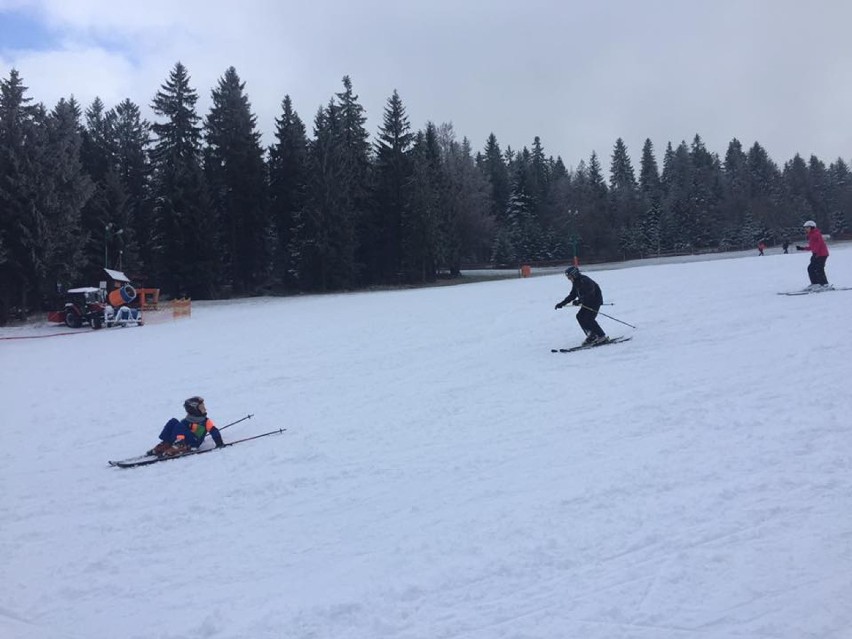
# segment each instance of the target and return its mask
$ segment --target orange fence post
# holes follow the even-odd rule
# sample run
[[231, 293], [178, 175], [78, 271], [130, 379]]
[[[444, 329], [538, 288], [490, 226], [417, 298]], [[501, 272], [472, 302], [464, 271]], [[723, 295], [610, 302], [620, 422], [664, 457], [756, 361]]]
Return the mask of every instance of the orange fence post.
[[156, 288], [140, 288], [135, 290], [140, 300], [140, 307], [144, 310], [158, 310], [158, 304], [160, 289]]
[[178, 319], [191, 317], [191, 299], [189, 298], [175, 299], [171, 302], [173, 319]]

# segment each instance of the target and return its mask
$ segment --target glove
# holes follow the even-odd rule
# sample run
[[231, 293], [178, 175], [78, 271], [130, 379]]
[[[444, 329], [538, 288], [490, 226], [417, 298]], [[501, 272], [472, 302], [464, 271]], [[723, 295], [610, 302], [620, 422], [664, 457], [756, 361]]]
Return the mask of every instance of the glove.
[[796, 245], [796, 250], [801, 251], [807, 250], [807, 247], [803, 247], [803, 246]]
[[560, 302], [555, 305], [555, 310], [558, 310], [564, 307], [565, 306], [565, 302]]
[[571, 303], [575, 306], [579, 306], [581, 305], [581, 301], [578, 299], [576, 299]]

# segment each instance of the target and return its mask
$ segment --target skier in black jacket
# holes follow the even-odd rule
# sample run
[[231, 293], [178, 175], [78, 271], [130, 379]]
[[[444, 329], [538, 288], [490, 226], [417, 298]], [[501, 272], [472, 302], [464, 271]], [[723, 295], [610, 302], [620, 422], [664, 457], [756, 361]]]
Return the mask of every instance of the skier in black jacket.
[[604, 342], [608, 339], [604, 332], [597, 322], [596, 317], [603, 302], [602, 292], [598, 284], [593, 280], [580, 272], [579, 267], [571, 266], [565, 270], [565, 275], [572, 283], [572, 290], [565, 299], [555, 305], [555, 309], [559, 310], [570, 303], [581, 307], [576, 316], [577, 321], [587, 336], [582, 345], [590, 345]]

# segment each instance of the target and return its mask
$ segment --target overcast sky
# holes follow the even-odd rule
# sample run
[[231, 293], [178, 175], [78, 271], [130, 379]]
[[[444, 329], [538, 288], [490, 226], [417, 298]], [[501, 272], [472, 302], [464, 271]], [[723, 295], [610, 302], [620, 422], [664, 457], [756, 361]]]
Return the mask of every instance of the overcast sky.
[[691, 142], [697, 132], [710, 150], [722, 156], [734, 136], [747, 148], [758, 141], [780, 165], [798, 152], [807, 159], [813, 153], [828, 164], [839, 157], [852, 161], [852, 1], [833, 0], [443, 0], [0, 0], [0, 63], [4, 80], [17, 67], [32, 98], [52, 107], [59, 98], [74, 95], [85, 108], [98, 95], [110, 108], [126, 97], [140, 105], [151, 120], [150, 101], [178, 60], [184, 63], [199, 94], [198, 114], [207, 115], [212, 87], [232, 64], [243, 79], [266, 144], [270, 143], [283, 96], [289, 93], [310, 134], [316, 109], [342, 88], [342, 76], [349, 75], [368, 117], [368, 131], [375, 136], [388, 98], [397, 89], [415, 130], [428, 122], [452, 122], [458, 137], [469, 137], [474, 150], [481, 150], [492, 131], [503, 149], [528, 147], [538, 134], [548, 155], [561, 156], [569, 168], [596, 151], [607, 169], [615, 140], [622, 136], [637, 169], [644, 139], [650, 138], [659, 157], [668, 143]]

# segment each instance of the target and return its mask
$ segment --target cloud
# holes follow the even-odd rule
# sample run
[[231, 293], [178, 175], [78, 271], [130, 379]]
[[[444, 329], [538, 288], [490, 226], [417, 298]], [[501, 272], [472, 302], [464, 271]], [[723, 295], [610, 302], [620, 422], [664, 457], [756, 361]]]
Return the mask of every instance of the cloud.
[[845, 29], [852, 21], [852, 3], [801, 3], [794, 0], [718, 0], [710, 4], [671, 0], [603, 0], [598, 3], [538, 0], [467, 3], [447, 0], [277, 1], [272, 0], [151, 2], [88, 0], [0, 0], [0, 10], [26, 10], [57, 35], [50, 51], [4, 50], [3, 65], [18, 67], [34, 98], [48, 103], [72, 93], [85, 105], [98, 94], [108, 105], [127, 96], [145, 110], [177, 60], [185, 64], [200, 95], [199, 113], [206, 114], [210, 93], [227, 67], [234, 65], [244, 82], [268, 144], [284, 95], [288, 93], [309, 129], [316, 110], [341, 89], [341, 77], [349, 74], [367, 112], [371, 135], [378, 129], [387, 98], [397, 88], [416, 129], [428, 121], [452, 121], [458, 136], [467, 136], [478, 150], [493, 131], [502, 147], [521, 148], [540, 135], [546, 151], [574, 166], [595, 151], [606, 163], [616, 138], [622, 137], [637, 164], [644, 138], [650, 138], [660, 154], [669, 140], [675, 145], [700, 133], [709, 149], [722, 155], [735, 136], [747, 147], [757, 140], [782, 164], [795, 153], [816, 154], [826, 161], [852, 154], [852, 133], [846, 123], [852, 107], [852, 89], [843, 80], [852, 63], [852, 52]]
[[50, 109], [60, 98], [74, 96], [85, 107], [98, 95], [111, 107], [133, 92], [134, 68], [122, 57], [97, 48], [68, 48], [60, 51], [34, 52], [17, 57], [14, 67], [27, 70], [21, 72], [25, 85], [29, 87], [29, 96], [44, 103]]

